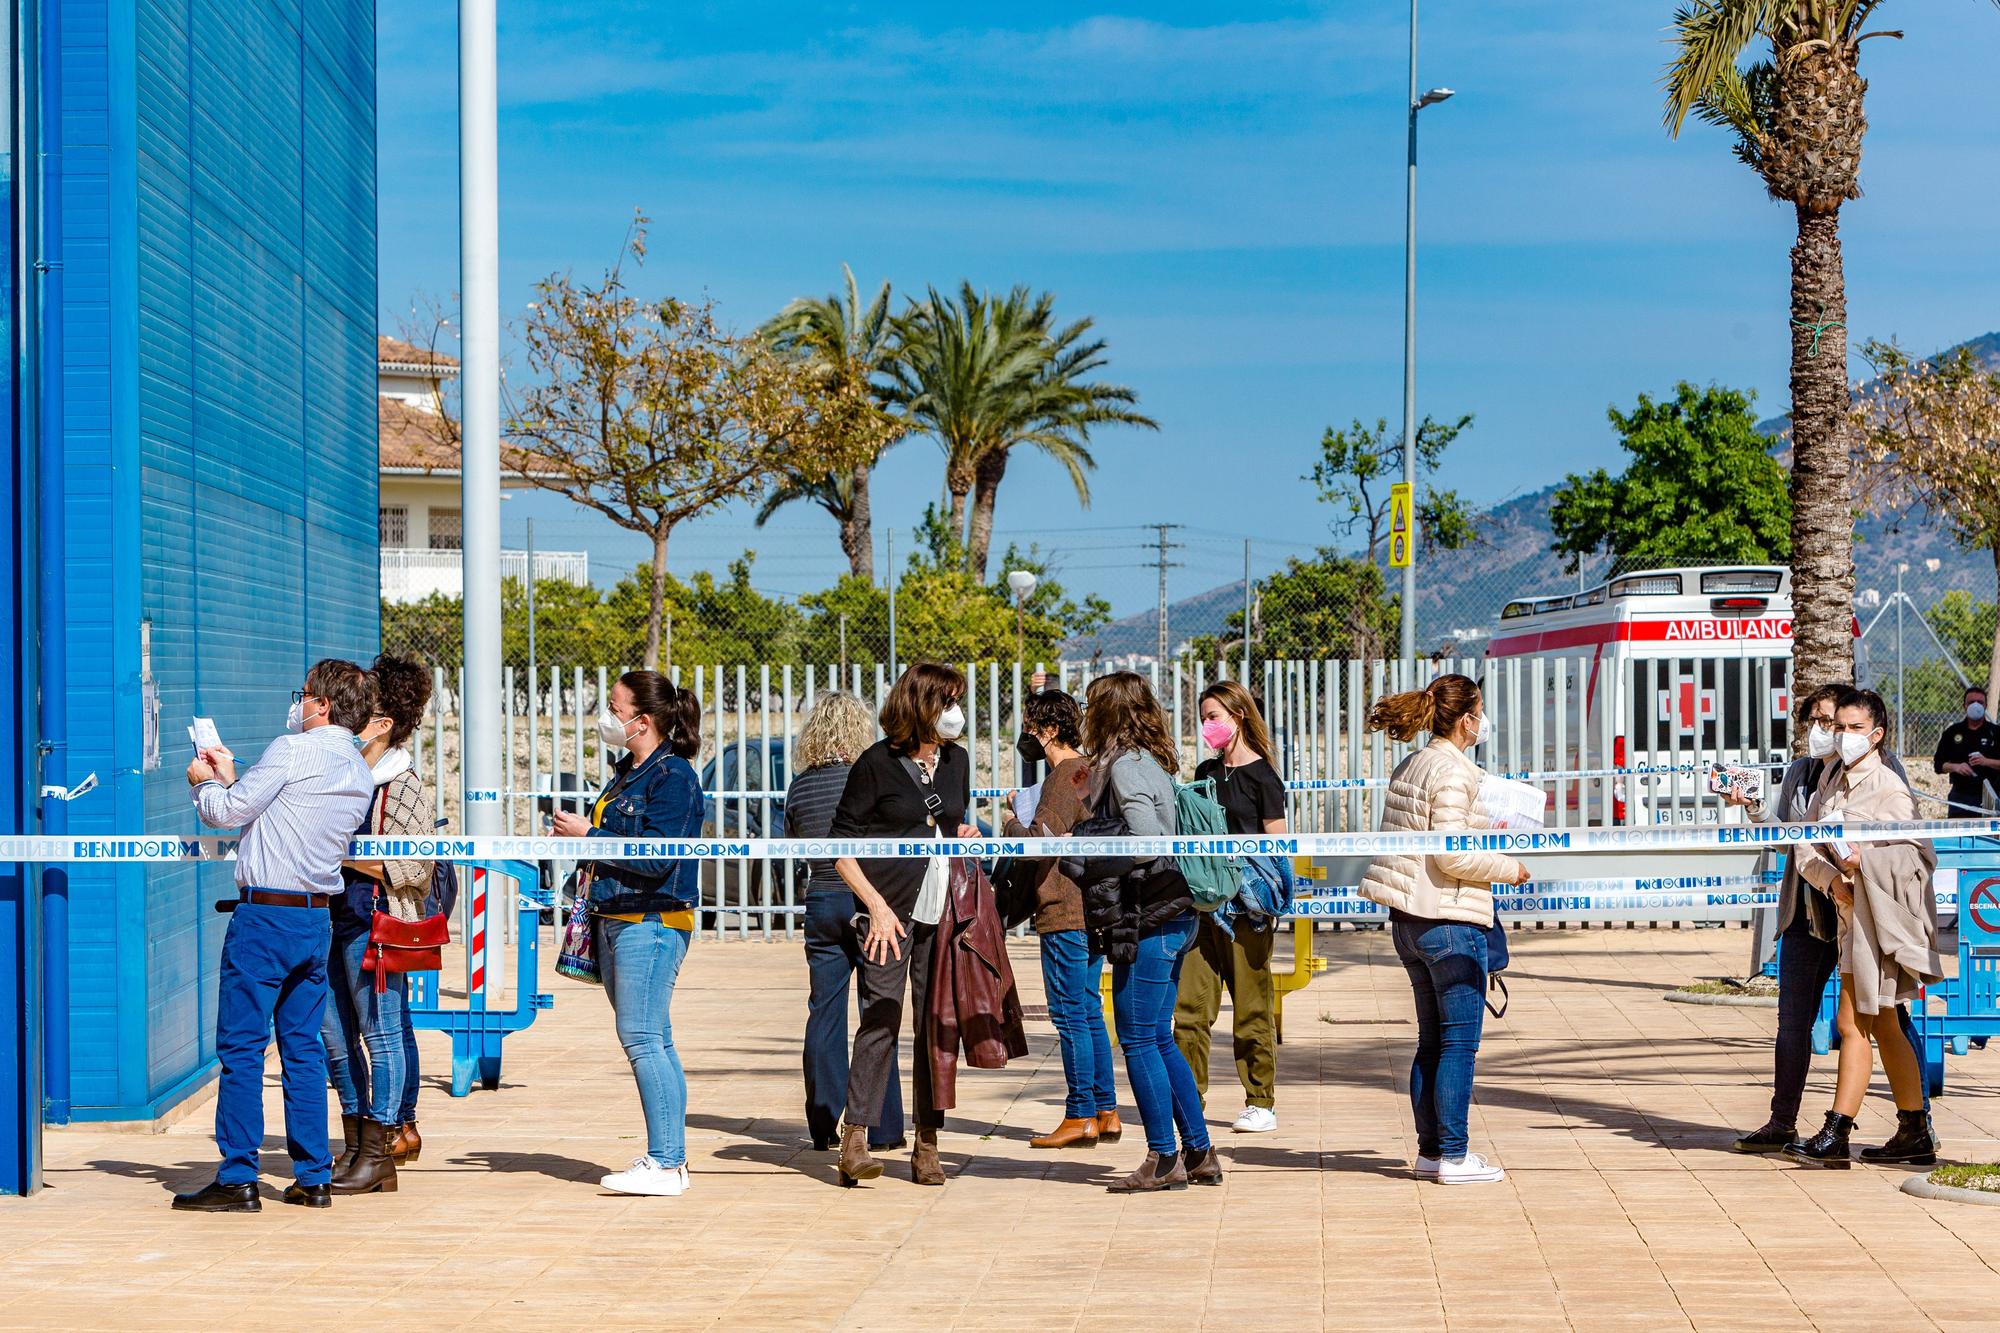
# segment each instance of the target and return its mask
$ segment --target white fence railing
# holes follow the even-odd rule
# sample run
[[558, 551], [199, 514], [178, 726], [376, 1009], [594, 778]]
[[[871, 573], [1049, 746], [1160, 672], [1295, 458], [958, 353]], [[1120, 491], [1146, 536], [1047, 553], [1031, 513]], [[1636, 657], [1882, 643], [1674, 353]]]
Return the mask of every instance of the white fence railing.
[[[1254, 673], [1284, 776], [1292, 785], [1289, 816], [1295, 831], [1353, 831], [1379, 825], [1381, 788], [1340, 784], [1383, 780], [1412, 747], [1365, 730], [1365, 712], [1378, 697], [1456, 670], [1481, 680], [1493, 732], [1478, 758], [1489, 771], [1591, 773], [1548, 782], [1551, 827], [1735, 819], [1708, 790], [1700, 766], [1711, 760], [1753, 764], [1781, 761], [1790, 751], [1784, 686], [1771, 661], [1666, 660], [1628, 664], [1618, 672], [1582, 656], [1488, 662], [1480, 658], [1429, 663], [1267, 660]], [[670, 673], [704, 702], [703, 752], [698, 764], [708, 793], [708, 833], [719, 836], [775, 836], [781, 829], [792, 741], [819, 695], [836, 688], [858, 695], [878, 711], [891, 682], [885, 665], [677, 667]], [[593, 721], [617, 671], [573, 666], [504, 673], [503, 812], [510, 833], [539, 832], [551, 789], [599, 790], [610, 773]], [[965, 746], [972, 759], [976, 818], [992, 830], [1001, 825], [1003, 794], [1032, 780], [1012, 748], [1034, 666], [990, 663], [967, 666]], [[736, 937], [794, 936], [804, 883], [804, 865], [746, 861], [704, 864], [704, 927]], [[463, 829], [456, 680], [438, 671], [435, 707], [422, 736], [417, 762], [438, 792], [439, 813]], [[1146, 664], [1190, 777], [1198, 755], [1199, 695], [1215, 678], [1202, 666]], [[1077, 694], [1104, 664], [1060, 663], [1049, 669], [1053, 684]], [[1606, 770], [1651, 766], [1673, 769], [1658, 775], [1613, 774]]]
[[[415, 601], [437, 593], [452, 598], [462, 595], [463, 565], [461, 551], [386, 547], [380, 550], [381, 599], [395, 603]], [[536, 581], [565, 581], [579, 585], [590, 582], [587, 552], [537, 551], [535, 555]], [[503, 550], [500, 555], [500, 577], [526, 581], [527, 553], [522, 550]]]

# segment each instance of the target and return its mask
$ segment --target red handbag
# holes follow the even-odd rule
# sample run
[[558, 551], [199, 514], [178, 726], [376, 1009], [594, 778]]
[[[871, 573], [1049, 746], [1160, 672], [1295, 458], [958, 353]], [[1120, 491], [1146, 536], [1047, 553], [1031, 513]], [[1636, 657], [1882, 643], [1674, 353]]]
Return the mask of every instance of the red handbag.
[[372, 917], [369, 943], [363, 958], [364, 969], [375, 974], [375, 990], [378, 994], [386, 992], [388, 974], [442, 970], [442, 947], [450, 941], [449, 919], [443, 913], [408, 922], [381, 910], [382, 884], [376, 884], [376, 907]]

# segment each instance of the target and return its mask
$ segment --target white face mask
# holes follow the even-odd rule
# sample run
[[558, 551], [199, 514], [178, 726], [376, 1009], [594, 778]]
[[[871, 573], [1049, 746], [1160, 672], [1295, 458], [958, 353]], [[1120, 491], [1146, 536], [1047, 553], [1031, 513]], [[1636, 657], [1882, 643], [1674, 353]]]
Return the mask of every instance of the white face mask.
[[1476, 729], [1471, 741], [1471, 747], [1476, 747], [1487, 742], [1491, 736], [1491, 718], [1483, 713], [1479, 716]]
[[1841, 757], [1845, 766], [1851, 767], [1867, 757], [1873, 748], [1873, 744], [1867, 734], [1844, 732], [1839, 735], [1838, 742]]
[[940, 740], [947, 741], [955, 740], [964, 733], [965, 725], [965, 718], [962, 708], [954, 703], [940, 715], [935, 724], [935, 730]]
[[1974, 702], [1967, 705], [1966, 710], [1966, 716], [1969, 721], [1980, 722], [1986, 718], [1986, 704], [1979, 702]]
[[602, 745], [608, 749], [629, 750], [629, 724], [622, 721], [608, 710], [602, 710], [596, 721], [598, 737]]
[[303, 726], [302, 705], [300, 701], [294, 700], [289, 707], [286, 724], [286, 731], [293, 733], [301, 732]]
[[1824, 759], [1832, 755], [1839, 746], [1833, 731], [1822, 723], [1814, 720], [1809, 729], [1807, 752], [1810, 757], [1816, 759]]

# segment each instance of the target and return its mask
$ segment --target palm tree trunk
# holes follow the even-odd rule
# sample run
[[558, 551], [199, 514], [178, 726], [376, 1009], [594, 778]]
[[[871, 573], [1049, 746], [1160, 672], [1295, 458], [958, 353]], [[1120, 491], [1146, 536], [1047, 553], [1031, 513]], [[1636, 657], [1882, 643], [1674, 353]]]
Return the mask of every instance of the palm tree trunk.
[[961, 542], [965, 539], [966, 529], [965, 525], [968, 499], [973, 483], [972, 469], [947, 467], [946, 483], [949, 500], [948, 526], [954, 542]]
[[1791, 252], [1792, 546], [1795, 692], [1854, 679], [1853, 609], [1853, 534], [1855, 502], [1851, 479], [1844, 276], [1838, 212], [1818, 212], [1799, 207], [1797, 240]]
[[852, 500], [845, 517], [840, 521], [840, 543], [849, 561], [851, 575], [873, 582], [872, 520], [870, 494], [871, 464], [863, 463], [855, 466], [852, 473]]
[[998, 449], [982, 458], [976, 472], [968, 540], [968, 570], [981, 582], [985, 581], [990, 550], [997, 494], [1007, 466], [1007, 451]]
[[647, 634], [644, 665], [647, 670], [661, 671], [661, 657], [664, 605], [667, 577], [667, 558], [670, 527], [660, 527], [653, 532], [653, 553], [649, 591]]

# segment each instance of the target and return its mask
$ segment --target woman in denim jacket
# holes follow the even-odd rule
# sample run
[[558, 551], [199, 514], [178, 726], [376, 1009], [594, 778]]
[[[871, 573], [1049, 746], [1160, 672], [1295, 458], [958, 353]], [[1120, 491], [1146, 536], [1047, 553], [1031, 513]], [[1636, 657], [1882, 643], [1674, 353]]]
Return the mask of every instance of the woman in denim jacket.
[[[602, 1177], [601, 1187], [618, 1193], [677, 1197], [689, 1188], [685, 1146], [686, 1078], [671, 1035], [670, 1008], [673, 989], [693, 936], [699, 893], [699, 862], [683, 859], [586, 862], [596, 957], [614, 1012], [617, 1034], [632, 1066], [646, 1124], [648, 1150], [624, 1170]], [[588, 819], [566, 811], [555, 816], [553, 831], [561, 837], [676, 839], [698, 836], [704, 813], [699, 778], [689, 761], [700, 752], [700, 700], [656, 671], [631, 671], [620, 677], [598, 719], [599, 739], [607, 748], [627, 750]]]

